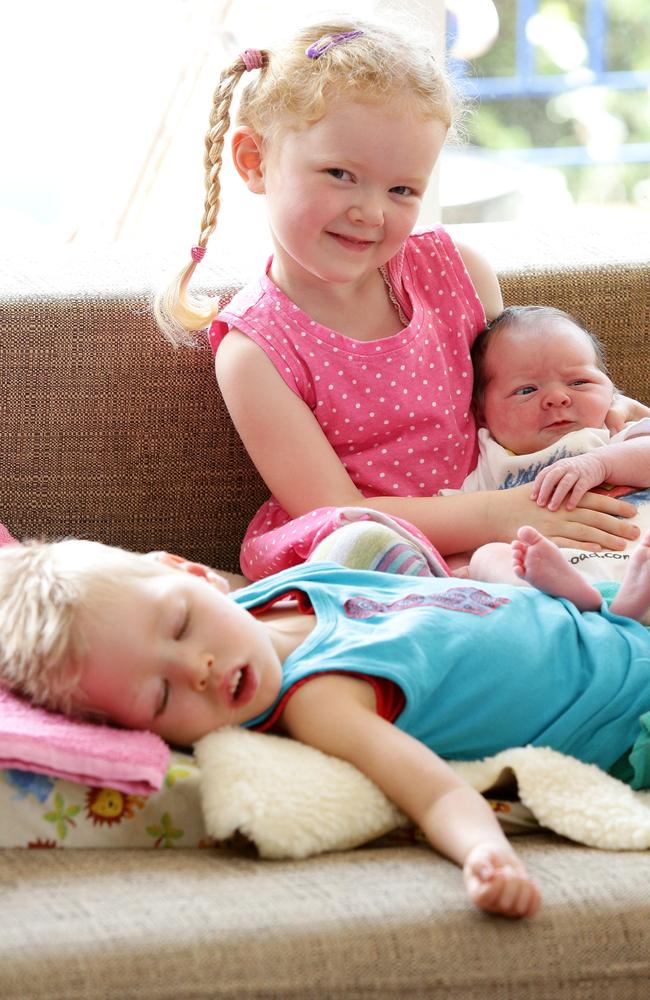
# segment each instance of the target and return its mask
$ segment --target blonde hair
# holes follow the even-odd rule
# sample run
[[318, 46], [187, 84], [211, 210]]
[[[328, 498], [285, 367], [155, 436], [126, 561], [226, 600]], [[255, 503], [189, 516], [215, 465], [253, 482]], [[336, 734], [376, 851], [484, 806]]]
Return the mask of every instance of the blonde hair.
[[143, 555], [85, 540], [68, 539], [57, 542], [32, 541], [0, 548], [0, 683], [37, 705], [70, 715], [83, 714], [75, 702], [85, 653], [84, 624], [99, 608], [119, 596], [125, 580], [150, 577], [176, 571]]
[[[394, 99], [409, 103], [424, 120], [437, 119], [449, 129], [455, 116], [455, 100], [448, 80], [429, 50], [421, 41], [381, 24], [340, 19], [304, 28], [289, 42], [273, 51], [262, 50], [260, 73], [243, 89], [238, 112], [238, 124], [248, 127], [260, 137], [264, 149], [283, 128], [308, 128], [323, 117], [332, 98], [365, 99], [376, 103]], [[205, 200], [197, 244], [199, 260], [216, 226], [221, 194], [220, 174], [225, 137], [230, 124], [230, 112], [235, 88], [248, 67], [240, 55], [222, 74], [214, 94], [205, 145]], [[208, 327], [218, 312], [219, 304], [212, 298], [187, 294], [197, 261], [193, 258], [157, 299], [154, 309], [159, 328], [174, 345], [193, 343], [192, 333]], [[308, 58], [306, 49], [321, 39], [357, 29], [361, 34], [328, 48], [317, 58]]]

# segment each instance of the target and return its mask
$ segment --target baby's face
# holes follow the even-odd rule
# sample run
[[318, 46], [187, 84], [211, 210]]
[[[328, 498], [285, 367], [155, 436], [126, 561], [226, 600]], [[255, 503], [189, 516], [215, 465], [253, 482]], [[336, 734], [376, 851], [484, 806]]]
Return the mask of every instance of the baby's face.
[[485, 360], [487, 379], [484, 397], [482, 421], [501, 445], [516, 454], [529, 454], [549, 446], [569, 432], [587, 427], [602, 428], [613, 397], [613, 386], [610, 379], [599, 369], [593, 346], [583, 331], [568, 320], [558, 318], [546, 323], [541, 330], [530, 326], [510, 327], [497, 334], [489, 345]]
[[81, 707], [128, 728], [152, 730], [171, 743], [187, 747], [206, 734], [225, 725], [238, 725], [250, 720], [271, 706], [280, 690], [282, 666], [263, 624], [225, 594], [221, 586], [187, 572], [172, 571], [148, 578], [126, 580], [122, 594], [89, 622], [85, 631], [88, 653], [84, 660], [79, 696]]

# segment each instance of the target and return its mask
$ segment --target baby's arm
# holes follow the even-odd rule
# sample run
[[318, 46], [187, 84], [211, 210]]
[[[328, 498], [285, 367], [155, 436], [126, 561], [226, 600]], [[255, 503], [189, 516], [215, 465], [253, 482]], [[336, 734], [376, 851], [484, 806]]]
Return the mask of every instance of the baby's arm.
[[533, 916], [541, 902], [539, 890], [505, 837], [489, 805], [440, 758], [422, 744], [377, 715], [372, 688], [362, 679], [336, 675], [312, 678], [295, 693], [285, 709], [282, 722], [288, 733], [295, 738], [351, 762], [370, 778], [423, 830], [433, 847], [462, 868], [466, 890], [474, 904], [487, 911], [511, 917]]
[[650, 407], [647, 406], [632, 398], [616, 392], [610, 408], [605, 419], [605, 424], [611, 434], [616, 434], [624, 429], [626, 422], [633, 421], [637, 421], [650, 416]]
[[624, 549], [628, 539], [637, 537], [638, 529], [624, 521], [635, 514], [635, 507], [610, 497], [590, 493], [576, 510], [551, 512], [530, 502], [531, 483], [508, 490], [433, 498], [388, 496], [366, 498], [353, 482], [308, 406], [289, 388], [264, 353], [255, 343], [238, 331], [231, 331], [221, 344], [216, 357], [216, 372], [222, 395], [239, 434], [255, 466], [271, 492], [292, 518], [320, 507], [364, 506], [406, 519], [421, 530], [444, 555], [478, 547], [488, 541], [511, 541], [522, 524], [530, 524], [559, 544], [590, 548]]
[[556, 511], [564, 500], [567, 511], [574, 509], [588, 490], [605, 482], [617, 485], [645, 487], [650, 486], [650, 436], [646, 435], [604, 446], [582, 455], [564, 458], [542, 470], [535, 479], [531, 495], [539, 506], [547, 506], [550, 511]]

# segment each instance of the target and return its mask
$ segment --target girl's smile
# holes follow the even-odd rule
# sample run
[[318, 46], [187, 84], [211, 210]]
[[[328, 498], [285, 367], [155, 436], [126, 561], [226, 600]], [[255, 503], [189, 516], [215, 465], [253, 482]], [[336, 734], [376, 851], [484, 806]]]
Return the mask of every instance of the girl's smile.
[[313, 289], [314, 282], [361, 287], [367, 278], [397, 252], [417, 221], [421, 201], [447, 132], [443, 124], [435, 119], [424, 120], [396, 101], [386, 103], [334, 101], [320, 120], [304, 129], [284, 129], [263, 153], [258, 174], [248, 183], [252, 190], [265, 194], [275, 252], [270, 277], [299, 306], [305, 289]]

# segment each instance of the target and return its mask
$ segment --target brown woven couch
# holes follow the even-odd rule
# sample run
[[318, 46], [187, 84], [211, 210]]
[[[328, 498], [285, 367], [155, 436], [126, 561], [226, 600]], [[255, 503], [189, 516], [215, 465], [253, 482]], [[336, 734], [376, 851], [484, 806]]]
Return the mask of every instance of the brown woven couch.
[[[5, 851], [0, 854], [0, 996], [5, 1000], [38, 998], [196, 1000], [207, 998], [351, 998], [562, 1000], [646, 999], [650, 981], [650, 853], [597, 852], [543, 834], [519, 838], [519, 850], [544, 888], [544, 908], [533, 922], [515, 923], [484, 917], [467, 905], [457, 870], [424, 847], [375, 847], [298, 862], [264, 862], [228, 851]], [[57, 260], [5, 263], [0, 294], [2, 507], [0, 517], [17, 535], [74, 533], [141, 549], [165, 547], [234, 571], [243, 528], [265, 493], [232, 430], [216, 391], [207, 348], [174, 352], [161, 341], [148, 315], [148, 297], [161, 263], [125, 259], [121, 253], [86, 255], [71, 252]], [[510, 225], [459, 228], [498, 265], [507, 302], [548, 302], [574, 311], [606, 340], [613, 374], [622, 388], [649, 403], [650, 255], [647, 226], [629, 226], [619, 234], [565, 232], [541, 235]], [[224, 287], [237, 285], [235, 276], [211, 275], [206, 259], [205, 277]]]

